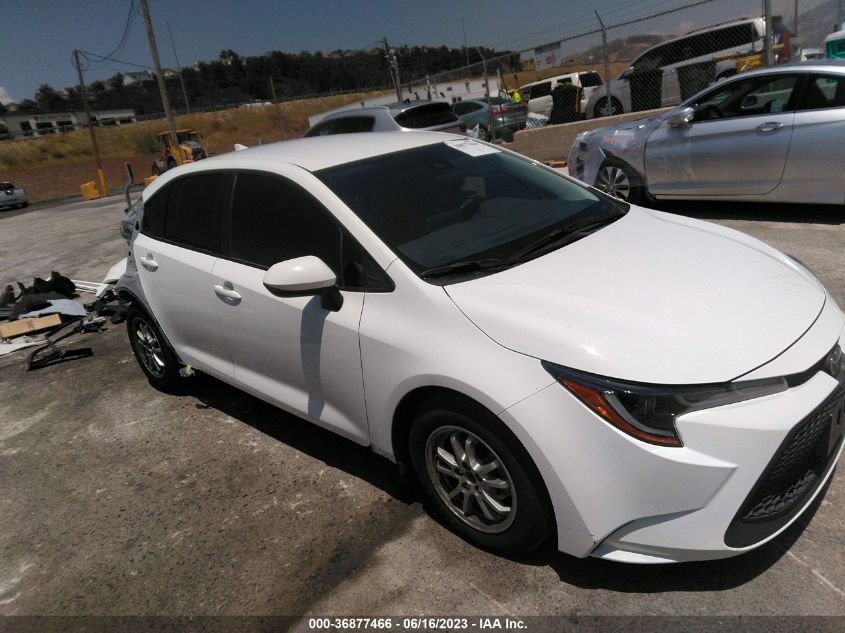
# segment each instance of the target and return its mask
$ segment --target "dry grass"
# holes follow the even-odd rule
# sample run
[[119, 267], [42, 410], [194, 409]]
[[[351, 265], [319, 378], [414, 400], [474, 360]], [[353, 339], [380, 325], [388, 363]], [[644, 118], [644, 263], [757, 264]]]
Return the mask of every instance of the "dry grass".
[[[237, 142], [253, 146], [260, 138], [265, 142], [281, 140], [274, 108], [268, 105], [181, 116], [177, 118], [177, 127], [194, 129], [201, 133], [207, 146], [219, 148], [228, 147]], [[0, 143], [0, 167], [24, 169], [32, 169], [90, 160], [94, 157], [88, 130], [79, 130], [65, 134], [56, 134], [30, 139]], [[157, 147], [156, 135], [166, 129], [166, 121], [159, 120], [129, 125], [97, 129], [97, 138], [102, 158], [124, 159], [153, 152]], [[378, 95], [384, 92], [368, 92], [294, 101], [279, 104], [284, 117], [284, 127], [287, 138], [298, 138], [308, 127], [308, 116]]]

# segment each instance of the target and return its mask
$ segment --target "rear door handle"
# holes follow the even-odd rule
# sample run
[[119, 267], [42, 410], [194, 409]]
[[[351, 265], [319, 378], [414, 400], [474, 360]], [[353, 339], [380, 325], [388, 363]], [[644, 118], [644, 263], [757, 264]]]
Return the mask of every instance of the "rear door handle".
[[214, 290], [218, 297], [228, 302], [238, 303], [241, 299], [241, 295], [233, 289], [233, 285], [229, 282], [224, 282], [224, 285], [217, 284], [213, 286]]
[[153, 258], [152, 253], [147, 253], [144, 258], [141, 259], [141, 265], [146, 269], [153, 272], [157, 270], [159, 266], [157, 262]]
[[783, 122], [767, 122], [757, 127], [757, 130], [761, 132], [772, 132], [777, 130], [783, 127]]

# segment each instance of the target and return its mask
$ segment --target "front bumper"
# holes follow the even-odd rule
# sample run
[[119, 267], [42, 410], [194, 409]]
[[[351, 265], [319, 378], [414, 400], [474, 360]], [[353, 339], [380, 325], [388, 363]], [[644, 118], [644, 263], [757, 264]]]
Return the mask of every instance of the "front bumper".
[[[842, 450], [842, 436], [825, 431], [823, 460], [814, 462], [813, 478], [804, 482], [807, 486], [781, 499], [768, 498], [764, 482], [772, 480], [771, 467], [794, 443], [795, 434], [819, 413], [836, 392], [845, 390], [833, 376], [820, 372], [802, 384], [777, 394], [726, 406], [692, 412], [677, 419], [677, 429], [685, 446], [678, 448], [652, 446], [635, 440], [599, 418], [556, 383], [500, 414], [507, 423], [522, 426], [534, 440], [535, 460], [549, 489], [558, 525], [558, 545], [560, 550], [579, 557], [590, 555], [617, 561], [646, 563], [673, 562], [722, 558], [748, 551], [775, 537], [797, 519], [824, 487]], [[803, 474], [787, 465], [780, 477], [799, 479]], [[806, 440], [821, 443], [821, 432], [816, 427]]]

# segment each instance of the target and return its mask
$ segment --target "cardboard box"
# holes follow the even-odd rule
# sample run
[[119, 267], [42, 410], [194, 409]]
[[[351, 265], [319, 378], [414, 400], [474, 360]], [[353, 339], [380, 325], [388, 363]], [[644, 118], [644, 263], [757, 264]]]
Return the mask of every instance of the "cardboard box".
[[0, 324], [0, 339], [12, 338], [26, 334], [37, 332], [54, 327], [61, 324], [61, 318], [59, 314], [53, 314], [42, 317], [22, 319]]

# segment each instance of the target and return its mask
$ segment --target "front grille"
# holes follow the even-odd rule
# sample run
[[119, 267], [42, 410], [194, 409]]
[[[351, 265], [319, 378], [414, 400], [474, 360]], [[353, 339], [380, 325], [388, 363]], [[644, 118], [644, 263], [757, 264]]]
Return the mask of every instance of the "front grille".
[[836, 422], [845, 398], [845, 383], [840, 386], [812, 413], [793, 430], [782, 445], [734, 519], [726, 534], [725, 543], [733, 547], [747, 546], [764, 538], [784, 525], [800, 508], [803, 501], [816, 489], [829, 465], [837, 453], [839, 441], [831, 445], [831, 428]]

